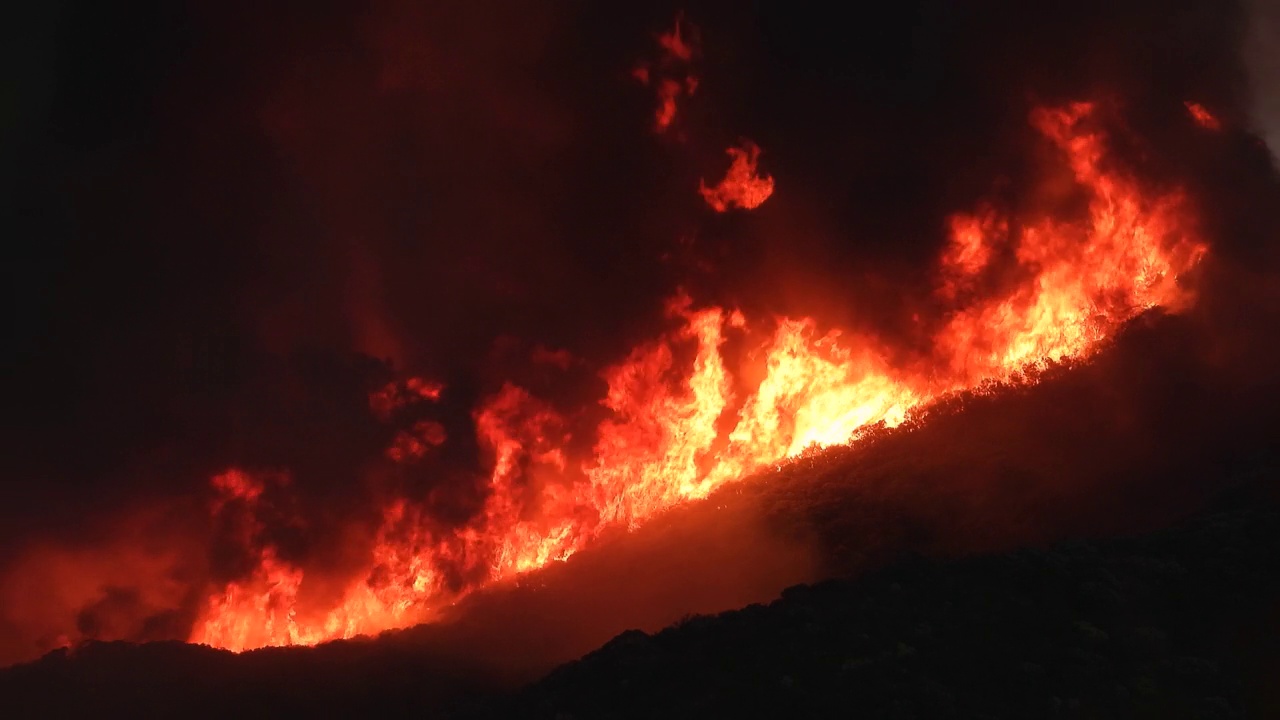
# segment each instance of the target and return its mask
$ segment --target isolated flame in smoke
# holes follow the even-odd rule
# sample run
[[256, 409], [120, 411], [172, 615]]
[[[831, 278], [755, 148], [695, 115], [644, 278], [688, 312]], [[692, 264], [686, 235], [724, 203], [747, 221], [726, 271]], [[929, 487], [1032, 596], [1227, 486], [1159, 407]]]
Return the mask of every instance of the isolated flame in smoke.
[[684, 22], [683, 13], [678, 13], [672, 31], [658, 35], [658, 43], [670, 57], [680, 61], [689, 62], [693, 59], [694, 49], [686, 35], [688, 31], [681, 29]]
[[[1090, 355], [1126, 321], [1156, 305], [1177, 311], [1192, 299], [1178, 281], [1206, 253], [1180, 192], [1148, 194], [1136, 180], [1111, 166], [1089, 103], [1034, 111], [1030, 122], [1065, 155], [1066, 167], [1091, 200], [1082, 218], [1006, 217], [988, 205], [950, 219], [950, 239], [939, 261], [937, 295], [950, 310], [939, 327], [932, 351], [903, 366], [892, 366], [877, 339], [821, 330], [811, 318], [754, 321], [723, 307], [699, 307], [680, 294], [666, 308], [677, 329], [639, 347], [602, 374], [609, 387], [602, 403], [613, 415], [597, 428], [590, 458], [570, 457], [566, 421], [548, 404], [509, 383], [474, 412], [477, 436], [490, 462], [485, 505], [462, 527], [443, 525], [411, 499], [396, 499], [385, 511], [367, 572], [352, 583], [339, 601], [320, 608], [300, 607], [301, 569], [282, 561], [277, 547], [263, 546], [254, 572], [212, 594], [190, 640], [237, 650], [268, 645], [307, 644], [418, 623], [471, 589], [570, 557], [609, 527], [633, 527], [675, 505], [698, 498], [813, 447], [847, 443], [858, 430], [880, 422], [894, 427], [941, 395], [1016, 379], [1032, 365]], [[732, 333], [750, 341], [764, 374], [756, 386], [742, 390], [727, 367], [720, 347]], [[216, 511], [235, 501], [252, 507], [262, 495], [262, 484], [247, 473], [232, 471], [213, 480], [219, 492]], [[378, 394], [373, 409], [380, 412], [406, 398], [439, 396], [439, 386], [419, 381]], [[981, 290], [990, 273], [1004, 277], [1000, 291]], [[752, 327], [773, 327], [761, 337]]]
[[659, 35], [656, 41], [662, 52], [656, 62], [639, 64], [632, 72], [632, 77], [645, 86], [653, 85], [657, 99], [657, 106], [654, 112], [654, 128], [659, 133], [665, 133], [674, 125], [681, 98], [693, 96], [698, 87], [698, 78], [691, 71], [696, 51], [695, 28], [684, 19], [683, 14], [677, 14], [673, 28], [669, 31]]
[[757, 208], [767, 200], [773, 192], [774, 184], [772, 177], [758, 174], [758, 161], [761, 148], [749, 141], [745, 141], [742, 148], [732, 147], [725, 152], [732, 158], [732, 162], [725, 176], [720, 183], [713, 187], [708, 187], [704, 181], [700, 181], [699, 191], [709, 206], [719, 212], [724, 212], [731, 208], [750, 210]]
[[1193, 120], [1197, 124], [1205, 129], [1217, 131], [1221, 129], [1221, 122], [1207, 108], [1200, 104], [1195, 102], [1187, 101], [1184, 104]]

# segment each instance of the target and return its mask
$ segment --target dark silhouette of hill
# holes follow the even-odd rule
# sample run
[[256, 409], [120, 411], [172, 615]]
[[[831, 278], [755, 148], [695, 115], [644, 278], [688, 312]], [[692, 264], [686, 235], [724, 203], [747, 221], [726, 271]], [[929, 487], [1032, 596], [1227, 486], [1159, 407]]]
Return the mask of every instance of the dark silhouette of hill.
[[1151, 536], [1095, 544], [1078, 542], [956, 562], [923, 561], [901, 564], [855, 581], [837, 580], [788, 588], [777, 601], [715, 616], [692, 617], [655, 635], [631, 630], [512, 698], [489, 706], [476, 716], [557, 718], [752, 717], [998, 718], [1219, 718], [1280, 716], [1280, 696], [1273, 681], [1280, 662], [1280, 517], [1274, 504], [1250, 507], [1243, 502]]

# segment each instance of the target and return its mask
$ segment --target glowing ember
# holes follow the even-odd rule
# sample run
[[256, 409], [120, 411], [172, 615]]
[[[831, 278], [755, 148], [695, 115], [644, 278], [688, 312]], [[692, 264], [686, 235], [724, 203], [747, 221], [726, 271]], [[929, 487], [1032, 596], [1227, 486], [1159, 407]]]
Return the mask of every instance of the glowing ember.
[[1203, 128], [1216, 131], [1221, 129], [1221, 122], [1206, 108], [1202, 105], [1198, 103], [1188, 101], [1183, 103], [1194, 122]]
[[[1176, 311], [1192, 299], [1179, 280], [1206, 252], [1179, 193], [1154, 194], [1111, 165], [1089, 104], [1033, 112], [1031, 123], [1061, 151], [1077, 186], [1090, 198], [1086, 209], [1011, 218], [987, 206], [950, 218], [948, 244], [940, 257], [937, 297], [948, 306], [929, 352], [895, 366], [877, 339], [821, 330], [813, 319], [774, 319], [773, 331], [762, 338], [748, 330], [769, 324], [720, 307], [698, 307], [682, 293], [666, 307], [674, 330], [642, 346], [601, 374], [609, 387], [602, 403], [611, 415], [597, 427], [588, 457], [572, 456], [566, 420], [549, 405], [509, 383], [473, 413], [477, 438], [490, 466], [481, 508], [462, 526], [445, 524], [412, 499], [397, 499], [386, 506], [367, 569], [336, 601], [312, 608], [299, 602], [304, 580], [302, 569], [283, 560], [277, 548], [262, 542], [253, 572], [211, 593], [191, 640], [237, 650], [267, 645], [308, 644], [427, 621], [437, 607], [471, 590], [572, 556], [609, 527], [636, 527], [650, 517], [816, 446], [840, 445], [873, 423], [895, 426], [945, 393], [1016, 379], [1021, 371], [1046, 361], [1087, 357], [1131, 318], [1156, 305]], [[265, 485], [250, 474], [232, 471], [214, 478], [216, 514], [247, 508], [246, 540], [260, 540], [254, 513]], [[730, 372], [720, 349], [730, 334], [745, 341], [761, 378], [750, 387]], [[384, 389], [370, 406], [388, 415], [403, 397], [435, 398], [440, 388], [420, 381]], [[707, 202], [754, 208], [768, 196], [768, 184], [741, 196], [714, 189]], [[733, 153], [746, 170], [730, 174], [721, 187], [768, 181], [755, 175], [755, 148]], [[443, 431], [417, 426], [410, 439], [424, 446], [444, 441]], [[412, 443], [398, 452], [405, 458], [415, 454]]]
[[724, 212], [732, 207], [749, 210], [757, 208], [770, 197], [774, 188], [774, 180], [766, 175], [759, 175], [757, 167], [760, 148], [749, 141], [745, 141], [742, 148], [729, 148], [726, 153], [732, 158], [732, 162], [723, 180], [715, 187], [708, 187], [704, 182], [700, 182], [699, 191], [709, 205], [718, 212]]

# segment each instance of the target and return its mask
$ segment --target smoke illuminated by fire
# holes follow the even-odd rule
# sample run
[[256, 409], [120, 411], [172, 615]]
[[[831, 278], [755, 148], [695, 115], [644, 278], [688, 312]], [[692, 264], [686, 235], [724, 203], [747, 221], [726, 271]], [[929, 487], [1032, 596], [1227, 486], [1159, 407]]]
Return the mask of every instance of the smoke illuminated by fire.
[[444, 427], [438, 422], [424, 420], [416, 423], [408, 430], [399, 432], [386, 452], [386, 456], [393, 461], [402, 462], [421, 459], [431, 448], [442, 445], [446, 439], [446, 433]]
[[392, 382], [375, 392], [370, 394], [369, 401], [370, 408], [376, 417], [384, 421], [389, 420], [393, 413], [402, 408], [421, 402], [433, 402], [439, 399], [444, 389], [442, 384], [413, 377], [401, 382]]
[[745, 141], [742, 148], [731, 147], [726, 152], [732, 158], [732, 162], [725, 176], [720, 183], [713, 187], [708, 187], [704, 181], [700, 181], [699, 191], [709, 206], [718, 212], [724, 212], [731, 208], [750, 210], [757, 208], [769, 198], [774, 188], [774, 179], [767, 175], [759, 175], [757, 167], [761, 148], [749, 141]]
[[[1153, 192], [1113, 165], [1090, 104], [1034, 111], [1030, 122], [1060, 152], [1076, 188], [1088, 198], [1086, 210], [1008, 217], [990, 205], [949, 218], [949, 242], [939, 260], [936, 297], [945, 308], [929, 349], [908, 361], [891, 361], [887, 346], [877, 338], [822, 328], [816, 319], [747, 317], [732, 308], [701, 306], [681, 292], [665, 308], [672, 328], [602, 371], [608, 417], [595, 428], [589, 452], [573, 451], [570, 418], [525, 389], [508, 383], [473, 412], [476, 436], [487, 462], [486, 494], [478, 510], [462, 525], [438, 521], [419, 498], [397, 498], [385, 507], [367, 568], [334, 601], [305, 600], [304, 572], [269, 542], [259, 542], [254, 570], [210, 595], [190, 640], [236, 650], [272, 645], [309, 644], [419, 623], [471, 590], [568, 558], [614, 527], [634, 528], [675, 505], [706, 497], [716, 490], [812, 448], [843, 444], [874, 424], [895, 427], [949, 393], [1018, 381], [1025, 372], [1047, 362], [1087, 358], [1131, 318], [1157, 305], [1175, 312], [1192, 300], [1181, 279], [1207, 252], [1180, 192]], [[756, 174], [757, 148], [730, 149], [734, 162], [723, 183], [702, 193], [716, 210], [758, 207], [773, 190], [773, 179]], [[245, 515], [244, 533], [260, 535], [255, 513], [265, 485], [250, 473], [231, 471], [215, 478], [215, 514], [235, 510]], [[441, 387], [418, 380], [388, 387], [371, 401], [373, 411], [386, 418], [404, 402], [435, 399]], [[445, 440], [443, 431], [426, 424], [395, 443], [396, 459], [416, 458]], [[731, 338], [746, 345], [750, 374], [728, 362], [723, 346]], [[678, 24], [663, 48], [684, 61], [693, 54]]]

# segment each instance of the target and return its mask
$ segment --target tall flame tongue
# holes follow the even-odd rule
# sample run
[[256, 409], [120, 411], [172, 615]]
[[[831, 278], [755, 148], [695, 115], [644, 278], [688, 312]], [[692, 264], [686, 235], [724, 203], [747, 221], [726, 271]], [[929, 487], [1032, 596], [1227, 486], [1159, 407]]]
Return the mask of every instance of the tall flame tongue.
[[[1070, 168], [1079, 184], [1092, 192], [1087, 221], [1069, 224], [1048, 218], [1025, 223], [1013, 252], [1024, 280], [1002, 296], [958, 310], [937, 338], [938, 364], [945, 364], [953, 388], [972, 386], [991, 379], [1006, 380], [1027, 364], [1086, 355], [1136, 313], [1161, 305], [1175, 311], [1191, 300], [1178, 283], [1178, 276], [1196, 264], [1208, 248], [1188, 234], [1183, 195], [1175, 193], [1146, 198], [1134, 180], [1104, 169], [1105, 151], [1102, 135], [1085, 128], [1093, 106], [1083, 103], [1056, 110], [1038, 110], [1031, 115], [1033, 124], [1066, 153]], [[949, 269], [963, 280], [983, 272], [991, 251], [1008, 242], [1007, 220], [960, 219], [947, 258], [955, 258]]]
[[[1108, 166], [1103, 135], [1090, 127], [1091, 105], [1034, 111], [1031, 123], [1063, 152], [1075, 181], [1090, 197], [1084, 218], [1022, 217], [1016, 224], [990, 207], [952, 218], [950, 241], [941, 258], [937, 296], [949, 308], [930, 352], [903, 367], [892, 366], [876, 339], [821, 331], [812, 319], [781, 319], [750, 354], [764, 367], [761, 381], [746, 390], [728, 371], [720, 346], [731, 332], [751, 339], [743, 315], [717, 307], [698, 308], [684, 295], [670, 302], [667, 313], [679, 326], [669, 334], [636, 348], [625, 360], [603, 372], [609, 390], [602, 403], [613, 415], [599, 426], [590, 458], [569, 459], [565, 424], [552, 408], [512, 384], [505, 387], [475, 412], [477, 435], [492, 461], [487, 500], [464, 527], [443, 525], [410, 500], [398, 500], [386, 509], [368, 573], [349, 588], [336, 607], [305, 612], [296, 605], [303, 571], [282, 561], [274, 547], [265, 547], [255, 571], [212, 596], [191, 640], [238, 650], [257, 646], [315, 642], [403, 626], [431, 618], [431, 610], [475, 588], [571, 556], [609, 527], [635, 527], [656, 514], [813, 447], [847, 443], [859, 429], [878, 422], [892, 427], [942, 394], [1015, 379], [1027, 368], [1051, 360], [1088, 357], [1129, 318], [1158, 305], [1177, 311], [1192, 299], [1177, 282], [1207, 251], [1195, 235], [1181, 193], [1146, 194], [1137, 181]], [[214, 480], [223, 496], [256, 503], [260, 484], [235, 470]], [[374, 403], [379, 410], [398, 404], [408, 395], [431, 399], [439, 387], [419, 382], [412, 388], [391, 388]], [[426, 426], [415, 436], [422, 447], [444, 437]], [[981, 292], [993, 277], [1001, 279], [1001, 292]]]
[[[320, 639], [302, 634], [294, 619], [298, 591], [303, 577], [302, 570], [280, 559], [274, 546], [266, 545], [259, 550], [253, 572], [247, 577], [228, 583], [221, 592], [209, 598], [206, 616], [193, 630], [193, 639], [202, 638], [206, 642], [237, 651], [268, 645], [303, 644]], [[234, 525], [236, 543], [245, 547], [256, 547], [264, 526], [258, 516], [265, 487], [265, 481], [238, 470], [231, 470], [213, 478], [211, 484], [217, 494], [212, 506], [215, 516]]]

